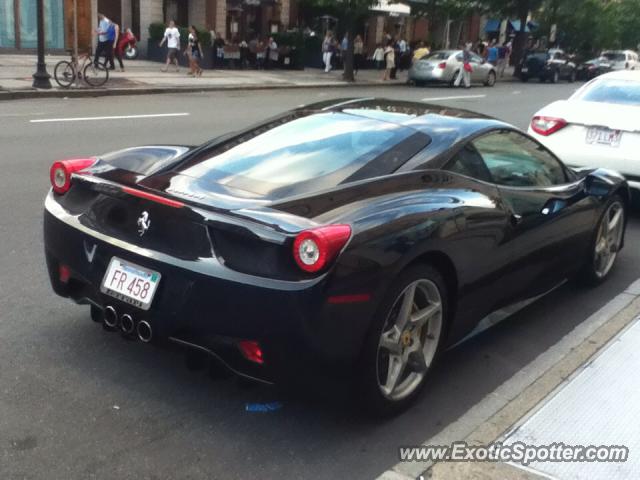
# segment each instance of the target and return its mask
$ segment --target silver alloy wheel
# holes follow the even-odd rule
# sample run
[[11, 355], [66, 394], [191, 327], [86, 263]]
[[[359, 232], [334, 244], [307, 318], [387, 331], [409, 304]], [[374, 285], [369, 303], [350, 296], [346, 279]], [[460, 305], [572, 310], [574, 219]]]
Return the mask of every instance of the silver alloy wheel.
[[398, 401], [412, 394], [420, 385], [435, 356], [441, 334], [443, 321], [443, 311], [440, 291], [435, 283], [427, 279], [420, 279], [409, 284], [396, 299], [384, 324], [380, 338], [377, 355], [377, 375], [378, 385], [383, 395], [390, 400]]
[[607, 209], [603, 217], [598, 230], [595, 245], [594, 260], [594, 272], [598, 278], [603, 278], [608, 274], [614, 263], [621, 244], [624, 225], [624, 206], [619, 202], [615, 200]]

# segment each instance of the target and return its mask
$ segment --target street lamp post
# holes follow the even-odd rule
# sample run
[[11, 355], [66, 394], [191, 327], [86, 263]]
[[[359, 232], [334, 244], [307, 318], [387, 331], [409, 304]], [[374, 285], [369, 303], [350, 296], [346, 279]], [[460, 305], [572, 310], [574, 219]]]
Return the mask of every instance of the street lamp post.
[[37, 63], [37, 71], [33, 75], [33, 88], [50, 89], [52, 86], [50, 80], [50, 76], [47, 71], [44, 57], [45, 49], [44, 13], [44, 0], [37, 0], [37, 54], [38, 58]]

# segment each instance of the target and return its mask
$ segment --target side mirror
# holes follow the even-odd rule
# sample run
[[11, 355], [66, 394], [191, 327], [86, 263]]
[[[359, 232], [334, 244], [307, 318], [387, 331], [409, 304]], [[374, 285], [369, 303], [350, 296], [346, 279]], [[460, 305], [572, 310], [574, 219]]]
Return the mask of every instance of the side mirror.
[[596, 175], [595, 176], [593, 172], [588, 174], [585, 178], [584, 185], [584, 190], [587, 195], [600, 197], [609, 195], [612, 191], [615, 186], [615, 183], [602, 176]]

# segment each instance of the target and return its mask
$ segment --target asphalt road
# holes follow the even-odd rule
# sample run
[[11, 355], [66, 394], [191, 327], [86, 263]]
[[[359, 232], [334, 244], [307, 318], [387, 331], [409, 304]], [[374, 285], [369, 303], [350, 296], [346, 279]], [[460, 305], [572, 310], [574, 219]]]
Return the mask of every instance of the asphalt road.
[[[89, 319], [88, 308], [76, 306], [52, 294], [45, 272], [41, 234], [42, 201], [49, 185], [48, 168], [54, 159], [88, 155], [145, 143], [196, 143], [301, 104], [334, 97], [375, 96], [430, 101], [477, 110], [525, 127], [535, 110], [553, 100], [567, 97], [576, 86], [505, 83], [492, 89], [474, 88], [469, 91], [433, 88], [320, 89], [72, 99], [26, 100], [0, 103], [0, 170], [3, 179], [0, 190], [0, 390], [0, 479], [179, 479], [374, 478], [397, 462], [397, 446], [421, 443], [450, 424], [555, 343], [640, 276], [640, 215], [631, 219], [625, 248], [609, 281], [595, 290], [583, 290], [570, 282], [539, 301], [447, 353], [418, 404], [402, 416], [383, 422], [367, 421], [348, 409], [322, 403], [281, 398], [273, 388], [245, 387], [232, 380], [213, 380], [206, 375], [188, 373], [180, 355], [122, 340], [118, 334], [108, 334]], [[163, 113], [186, 113], [173, 117], [77, 121], [42, 120], [121, 115], [147, 115]], [[269, 413], [246, 413], [245, 403], [283, 400], [283, 409]]]

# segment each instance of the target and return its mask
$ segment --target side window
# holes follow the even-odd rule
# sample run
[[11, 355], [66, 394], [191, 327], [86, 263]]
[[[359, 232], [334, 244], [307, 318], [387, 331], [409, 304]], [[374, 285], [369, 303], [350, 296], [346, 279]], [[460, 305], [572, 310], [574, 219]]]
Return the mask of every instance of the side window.
[[482, 158], [475, 148], [472, 144], [468, 144], [458, 152], [454, 157], [450, 159], [445, 169], [452, 172], [488, 182], [492, 182], [491, 176]]
[[497, 133], [492, 133], [476, 139], [473, 144], [483, 159], [494, 182], [500, 185], [519, 187], [544, 187], [566, 183], [567, 179], [565, 171], [560, 162], [543, 147], [522, 134], [511, 131], [504, 131]]
[[472, 53], [471, 56], [471, 61], [475, 63], [482, 63], [483, 61], [482, 57], [481, 57], [476, 54]]

